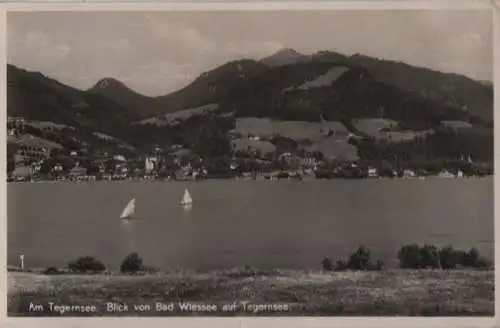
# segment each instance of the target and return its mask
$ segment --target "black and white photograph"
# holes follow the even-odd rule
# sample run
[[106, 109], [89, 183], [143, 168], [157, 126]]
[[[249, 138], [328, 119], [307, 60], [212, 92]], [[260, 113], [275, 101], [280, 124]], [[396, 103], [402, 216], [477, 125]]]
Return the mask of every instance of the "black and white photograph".
[[494, 316], [494, 177], [493, 16], [492, 9], [298, 10], [8, 11], [6, 27], [7, 311], [9, 317], [336, 317], [385, 316], [438, 317]]

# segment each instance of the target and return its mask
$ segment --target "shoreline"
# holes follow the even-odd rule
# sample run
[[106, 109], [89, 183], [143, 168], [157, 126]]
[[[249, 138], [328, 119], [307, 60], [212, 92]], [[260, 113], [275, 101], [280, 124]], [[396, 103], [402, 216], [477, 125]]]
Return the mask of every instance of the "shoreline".
[[487, 175], [485, 176], [475, 176], [453, 177], [428, 176], [426, 177], [380, 177], [358, 178], [315, 178], [315, 177], [300, 179], [265, 179], [261, 178], [257, 179], [245, 178], [211, 178], [195, 180], [156, 179], [152, 180], [144, 179], [121, 179], [109, 180], [105, 179], [89, 181], [87, 180], [49, 180], [5, 181], [9, 184], [47, 183], [54, 184], [84, 184], [107, 183], [141, 182], [148, 183], [180, 183], [191, 182], [222, 181], [294, 181], [299, 182], [322, 181], [361, 181], [394, 180], [398, 181], [403, 180], [417, 181], [436, 180], [476, 180], [492, 178], [495, 176], [491, 175]]
[[[362, 315], [381, 316], [392, 315], [427, 316], [492, 316], [494, 312], [494, 270], [401, 270], [324, 272], [319, 270], [281, 270], [253, 271], [238, 269], [230, 269], [205, 272], [177, 271], [138, 275], [70, 274], [46, 275], [34, 273], [8, 272], [8, 316], [255, 316], [311, 316]], [[95, 312], [80, 312], [68, 311], [61, 313], [47, 307], [50, 302], [66, 306], [95, 306]], [[217, 311], [188, 310], [177, 307], [181, 303], [212, 305], [216, 307]], [[128, 304], [129, 311], [109, 311], [106, 304], [110, 301], [121, 304]], [[156, 307], [158, 302], [165, 304], [173, 303], [176, 309], [159, 311]], [[28, 311], [30, 302], [44, 306], [44, 311]], [[261, 306], [261, 310], [251, 311], [243, 306], [245, 302]], [[148, 306], [149, 311], [134, 310], [135, 305]], [[222, 307], [237, 304], [237, 309], [223, 311]]]

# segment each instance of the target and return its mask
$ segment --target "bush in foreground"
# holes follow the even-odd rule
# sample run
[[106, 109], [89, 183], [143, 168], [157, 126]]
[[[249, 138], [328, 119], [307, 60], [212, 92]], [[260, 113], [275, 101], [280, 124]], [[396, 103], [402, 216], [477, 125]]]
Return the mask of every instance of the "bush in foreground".
[[334, 267], [330, 259], [326, 257], [324, 258], [323, 259], [321, 263], [322, 267], [322, 269], [325, 271], [332, 271]]
[[370, 264], [370, 250], [363, 246], [360, 246], [356, 251], [355, 253], [351, 254], [347, 263], [348, 268], [352, 270], [367, 270], [372, 267]]
[[430, 268], [437, 269], [439, 268], [448, 270], [458, 268], [456, 267], [475, 268], [486, 268], [491, 265], [488, 261], [480, 256], [478, 251], [476, 248], [472, 248], [468, 251], [455, 250], [452, 246], [447, 246], [439, 250], [436, 246], [427, 244], [422, 247], [416, 244], [402, 246], [398, 253], [398, 257], [401, 269], [423, 269]]
[[422, 247], [416, 244], [409, 244], [411, 245], [406, 245], [401, 248], [398, 253], [398, 258], [400, 263], [400, 267], [406, 269], [440, 268], [440, 256], [442, 255], [434, 245], [429, 245], [427, 244]]
[[120, 266], [120, 271], [123, 273], [136, 273], [141, 270], [142, 270], [143, 266], [142, 264], [142, 260], [136, 252], [129, 254], [122, 262]]
[[93, 257], [89, 256], [83, 256], [85, 257], [81, 257], [74, 261], [69, 262], [68, 265], [69, 270], [73, 272], [83, 273], [94, 272], [92, 273], [102, 272], [106, 269], [103, 263]]
[[61, 273], [59, 269], [54, 267], [50, 267], [46, 268], [43, 272], [43, 274], [48, 275], [54, 275], [59, 274]]
[[344, 271], [348, 270], [361, 271], [378, 271], [383, 269], [384, 265], [381, 260], [377, 260], [375, 264], [370, 262], [370, 250], [364, 246], [360, 246], [354, 253], [350, 255], [348, 261], [346, 262], [342, 260], [337, 260], [334, 266], [329, 258], [324, 258], [322, 261], [322, 267], [324, 271]]

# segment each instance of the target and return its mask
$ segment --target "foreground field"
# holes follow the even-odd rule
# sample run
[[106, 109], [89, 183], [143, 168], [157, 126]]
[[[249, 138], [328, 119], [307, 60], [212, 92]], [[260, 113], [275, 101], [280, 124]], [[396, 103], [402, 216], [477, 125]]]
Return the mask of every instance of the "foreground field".
[[[230, 316], [240, 315], [281, 316], [354, 316], [358, 315], [373, 316], [492, 316], [494, 312], [494, 271], [434, 271], [430, 270], [416, 271], [397, 270], [374, 272], [334, 272], [330, 273], [295, 271], [277, 271], [259, 272], [248, 270], [228, 270], [208, 273], [173, 272], [140, 276], [102, 275], [64, 275], [48, 276], [25, 273], [8, 273], [8, 316], [31, 315], [46, 315], [171, 316], [197, 316], [201, 315]], [[49, 309], [49, 301], [61, 305], [95, 305], [94, 313], [67, 311], [63, 313]], [[196, 302], [218, 306], [216, 312], [206, 308], [204, 312], [189, 309], [179, 310], [179, 302], [192, 305]], [[106, 307], [106, 302], [119, 302], [128, 304], [128, 309], [120, 312]], [[155, 311], [157, 301], [164, 304], [164, 311]], [[166, 310], [172, 301], [173, 310]], [[133, 305], [145, 305], [137, 309]], [[248, 304], [261, 305], [252, 307]], [[274, 308], [269, 308], [274, 303]]]

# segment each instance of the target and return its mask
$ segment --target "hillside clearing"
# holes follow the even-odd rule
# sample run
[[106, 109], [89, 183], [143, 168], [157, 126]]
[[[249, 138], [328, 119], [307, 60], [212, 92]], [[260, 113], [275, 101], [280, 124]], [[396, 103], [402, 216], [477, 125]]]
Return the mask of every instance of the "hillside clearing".
[[332, 158], [337, 157], [342, 158], [346, 160], [356, 160], [359, 158], [357, 148], [353, 145], [349, 144], [345, 138], [339, 138], [335, 136], [328, 137], [324, 137], [311, 145], [304, 148], [308, 151], [321, 151], [326, 158]]
[[[200, 315], [195, 312], [135, 312], [132, 304], [150, 304], [154, 310], [154, 302], [202, 302], [216, 304], [249, 302], [255, 304], [279, 304], [288, 306], [288, 311], [271, 312], [213, 312], [206, 315], [389, 315], [465, 316], [476, 315], [494, 315], [494, 271], [472, 271], [396, 270], [373, 272], [313, 272], [290, 270], [255, 271], [248, 269], [229, 270], [221, 270], [205, 273], [181, 272], [162, 273], [142, 276], [98, 275], [71, 275], [41, 276], [36, 274], [8, 273], [8, 285], [9, 315], [19, 315], [25, 312], [30, 303], [47, 304], [51, 301], [71, 305], [96, 304], [98, 315]], [[104, 302], [126, 302], [131, 307], [130, 312], [106, 313]], [[50, 315], [45, 311], [28, 315]]]
[[46, 121], [30, 121], [25, 124], [30, 125], [35, 128], [43, 130], [44, 129], [51, 128], [57, 130], [61, 130], [66, 128], [69, 129], [74, 130], [75, 128], [71, 126], [61, 124], [57, 124], [52, 122]]
[[[276, 135], [289, 138], [295, 140], [304, 145], [304, 148], [309, 151], [320, 151], [327, 157], [342, 157], [346, 159], [353, 160], [358, 159], [357, 148], [349, 143], [347, 139], [348, 131], [346, 127], [340, 122], [336, 121], [312, 122], [290, 121], [277, 121], [266, 118], [238, 118], [236, 121], [236, 127], [232, 132], [241, 136], [243, 138], [233, 142], [238, 149], [249, 147], [259, 149], [264, 153], [272, 150], [271, 144], [260, 141], [250, 141], [246, 139], [250, 136], [256, 136], [262, 138], [271, 138]], [[326, 135], [330, 131], [334, 134], [330, 136]], [[307, 142], [302, 141], [307, 140]]]
[[148, 118], [140, 121], [135, 124], [154, 124], [160, 126], [166, 125], [178, 119], [184, 120], [194, 115], [200, 115], [206, 112], [213, 112], [218, 108], [218, 104], [213, 103], [201, 106], [182, 110], [160, 116]]
[[61, 149], [64, 147], [57, 143], [32, 135], [28, 134], [24, 134], [19, 137], [8, 136], [7, 140], [9, 143], [13, 143], [24, 146], [31, 147], [39, 148], [56, 149]]
[[[349, 68], [342, 66], [337, 66], [329, 70], [324, 74], [319, 76], [312, 80], [308, 81], [297, 87], [298, 89], [303, 90], [307, 90], [311, 88], [327, 86], [331, 86], [334, 81], [335, 81], [345, 73], [349, 71]], [[292, 91], [293, 87], [289, 87], [285, 89], [282, 91], [284, 92]]]
[[277, 151], [276, 150], [276, 146], [271, 143], [272, 142], [267, 141], [253, 140], [248, 139], [244, 138], [246, 139], [241, 139], [231, 140], [231, 144], [232, 144], [235, 150], [244, 151], [246, 151], [248, 148], [253, 149], [259, 149], [263, 155], [264, 154]]
[[238, 118], [236, 121], [236, 125], [233, 131], [244, 136], [254, 135], [255, 136], [271, 138], [274, 134], [278, 134], [283, 137], [287, 137], [296, 140], [304, 139], [307, 138], [313, 141], [320, 140], [330, 128], [332, 130], [338, 135], [343, 135], [347, 136], [348, 132], [347, 128], [340, 122], [336, 121], [326, 121], [322, 123], [316, 122], [292, 121], [277, 121], [266, 118]]
[[106, 134], [101, 132], [93, 132], [92, 134], [96, 137], [100, 139], [108, 141], [112, 141], [118, 143], [120, 147], [126, 148], [131, 150], [135, 149], [133, 146], [129, 145], [117, 138]]
[[395, 129], [399, 126], [398, 122], [393, 120], [380, 118], [369, 118], [365, 119], [360, 119], [353, 121], [354, 126], [359, 130], [378, 139], [384, 139], [394, 141], [406, 141], [411, 140], [418, 136], [422, 137], [432, 132], [432, 130], [416, 131], [409, 130], [405, 131], [390, 131], [384, 132], [379, 130], [384, 129]]
[[462, 121], [443, 121], [440, 123], [446, 127], [447, 127], [458, 130], [458, 129], [465, 128], [472, 128], [474, 127], [471, 123]]

